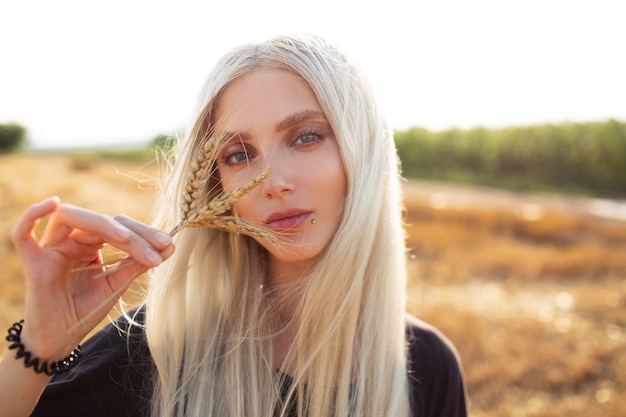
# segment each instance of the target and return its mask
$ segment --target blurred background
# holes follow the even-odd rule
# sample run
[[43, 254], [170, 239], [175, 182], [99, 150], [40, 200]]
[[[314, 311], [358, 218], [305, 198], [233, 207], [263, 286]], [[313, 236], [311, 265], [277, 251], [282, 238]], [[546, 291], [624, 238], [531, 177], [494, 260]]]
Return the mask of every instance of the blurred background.
[[[410, 269], [408, 311], [438, 326], [458, 347], [466, 373], [473, 416], [626, 416], [626, 364], [626, 60], [622, 59], [626, 27], [622, 22], [626, 6], [619, 1], [442, 1], [332, 2], [323, 0], [313, 3], [232, 1], [217, 5], [199, 1], [51, 2], [25, 0], [20, 2], [0, 1], [0, 43], [4, 57], [0, 66], [0, 258], [6, 263], [0, 272], [0, 323], [9, 323], [22, 316], [23, 288], [21, 269], [9, 239], [9, 229], [26, 206], [50, 195], [59, 195], [63, 201], [111, 214], [121, 212], [147, 220], [160, 174], [154, 157], [186, 123], [206, 74], [221, 55], [238, 44], [290, 32], [313, 32], [338, 43], [368, 74], [393, 127], [404, 172]], [[138, 301], [140, 284], [127, 297], [130, 303]]]

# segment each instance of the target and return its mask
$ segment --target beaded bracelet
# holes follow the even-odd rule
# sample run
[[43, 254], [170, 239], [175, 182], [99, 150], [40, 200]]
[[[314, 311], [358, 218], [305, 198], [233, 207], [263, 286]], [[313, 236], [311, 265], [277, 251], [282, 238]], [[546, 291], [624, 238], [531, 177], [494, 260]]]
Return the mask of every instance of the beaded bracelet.
[[39, 358], [31, 358], [32, 354], [25, 350], [25, 346], [21, 342], [20, 338], [24, 320], [20, 320], [19, 322], [15, 322], [8, 330], [6, 340], [10, 342], [9, 349], [17, 349], [15, 357], [17, 359], [24, 358], [24, 364], [25, 368], [32, 367], [37, 374], [44, 373], [49, 376], [65, 373], [76, 365], [81, 355], [81, 346], [79, 345], [63, 360], [50, 364], [43, 362], [41, 366]]

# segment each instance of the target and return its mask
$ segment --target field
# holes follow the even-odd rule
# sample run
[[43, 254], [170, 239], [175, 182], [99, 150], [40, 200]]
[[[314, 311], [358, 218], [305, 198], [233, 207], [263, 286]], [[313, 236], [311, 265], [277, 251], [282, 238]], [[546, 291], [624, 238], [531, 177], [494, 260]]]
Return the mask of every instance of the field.
[[[593, 217], [585, 209], [591, 200], [560, 196], [535, 196], [437, 184], [409, 182], [406, 186], [407, 227], [410, 256], [409, 311], [439, 327], [457, 346], [464, 365], [471, 402], [471, 415], [475, 417], [526, 416], [611, 417], [626, 416], [626, 239], [626, 222]], [[26, 205], [51, 195], [59, 195], [63, 201], [111, 214], [122, 212], [140, 218], [146, 218], [156, 184], [153, 178], [158, 174], [154, 165], [127, 161], [84, 159], [59, 155], [0, 156], [0, 258], [5, 262], [0, 272], [0, 323], [8, 324], [21, 316], [23, 285], [20, 266], [9, 240], [9, 229]]]

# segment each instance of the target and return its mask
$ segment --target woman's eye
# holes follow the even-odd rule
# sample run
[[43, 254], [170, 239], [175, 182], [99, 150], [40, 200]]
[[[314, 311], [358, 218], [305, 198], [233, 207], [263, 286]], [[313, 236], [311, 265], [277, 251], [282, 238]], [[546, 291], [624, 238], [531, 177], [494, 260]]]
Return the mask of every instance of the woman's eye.
[[228, 165], [235, 165], [247, 162], [251, 159], [251, 155], [249, 153], [242, 151], [238, 152], [234, 152], [230, 154], [229, 154], [224, 158], [224, 162]]
[[298, 145], [311, 145], [316, 143], [322, 138], [320, 134], [314, 133], [308, 133], [298, 137], [295, 142]]

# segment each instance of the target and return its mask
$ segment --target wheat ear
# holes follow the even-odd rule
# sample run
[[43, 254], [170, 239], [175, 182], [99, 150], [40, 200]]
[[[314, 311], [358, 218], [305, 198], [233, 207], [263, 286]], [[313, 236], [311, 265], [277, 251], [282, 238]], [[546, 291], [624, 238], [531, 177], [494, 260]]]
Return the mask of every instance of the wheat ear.
[[[173, 228], [170, 233], [173, 236], [179, 231], [187, 227], [211, 227], [237, 233], [241, 233], [255, 237], [265, 238], [274, 243], [277, 238], [268, 230], [247, 222], [239, 217], [231, 215], [225, 216], [225, 214], [232, 211], [233, 204], [254, 188], [262, 183], [270, 174], [270, 170], [268, 168], [256, 177], [250, 180], [242, 186], [230, 192], [221, 194], [214, 198], [205, 206], [199, 206], [195, 204], [198, 200], [192, 199], [191, 205], [185, 197], [182, 206], [181, 220], [178, 225]], [[188, 185], [185, 190], [192, 187]]]

